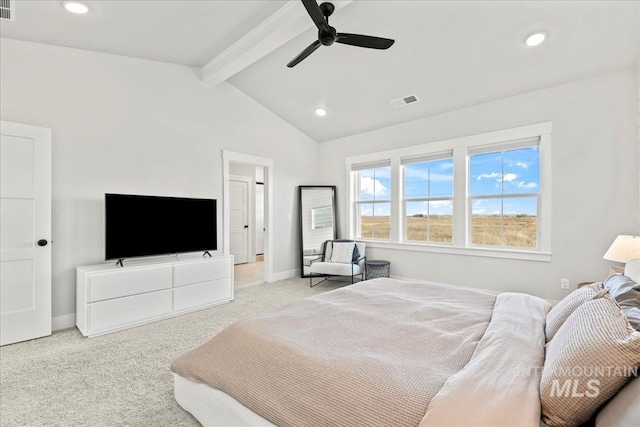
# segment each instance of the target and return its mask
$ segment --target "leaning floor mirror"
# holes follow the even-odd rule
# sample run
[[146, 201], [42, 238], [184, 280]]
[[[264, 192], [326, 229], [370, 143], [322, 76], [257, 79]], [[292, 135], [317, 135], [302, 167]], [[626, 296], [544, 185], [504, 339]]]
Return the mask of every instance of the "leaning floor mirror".
[[337, 238], [336, 219], [336, 186], [299, 186], [299, 199], [301, 251], [301, 277], [309, 277], [309, 265], [315, 259], [321, 256], [321, 247], [324, 241]]

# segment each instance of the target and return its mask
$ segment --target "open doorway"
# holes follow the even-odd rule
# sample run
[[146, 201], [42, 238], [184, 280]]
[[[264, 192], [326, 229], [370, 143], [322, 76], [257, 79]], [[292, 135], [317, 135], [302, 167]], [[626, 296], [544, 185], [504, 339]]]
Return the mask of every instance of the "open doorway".
[[234, 255], [234, 283], [236, 288], [253, 285], [270, 281], [273, 268], [268, 234], [270, 218], [269, 178], [272, 173], [272, 161], [266, 159], [225, 151], [223, 152], [224, 170], [224, 241], [225, 253]]

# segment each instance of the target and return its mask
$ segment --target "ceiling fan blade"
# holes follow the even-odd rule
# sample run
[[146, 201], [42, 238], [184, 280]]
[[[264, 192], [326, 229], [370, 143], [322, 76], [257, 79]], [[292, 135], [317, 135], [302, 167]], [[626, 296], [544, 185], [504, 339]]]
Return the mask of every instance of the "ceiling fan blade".
[[394, 40], [390, 39], [364, 35], [345, 33], [338, 33], [336, 41], [338, 43], [368, 48], [377, 49], [387, 49], [394, 44]]
[[328, 26], [327, 22], [324, 17], [316, 0], [301, 0], [308, 13], [312, 19], [316, 26], [320, 30], [324, 29]]
[[312, 53], [321, 46], [321, 45], [320, 41], [316, 40], [310, 45], [305, 49], [289, 63], [288, 62], [287, 67], [291, 68], [298, 64]]

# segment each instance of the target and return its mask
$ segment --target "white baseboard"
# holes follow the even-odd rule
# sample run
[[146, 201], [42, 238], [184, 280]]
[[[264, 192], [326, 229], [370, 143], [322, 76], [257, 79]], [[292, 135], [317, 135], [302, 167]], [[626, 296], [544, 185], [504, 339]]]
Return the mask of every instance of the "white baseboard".
[[271, 281], [276, 281], [283, 280], [300, 276], [300, 269], [293, 269], [295, 270], [291, 270], [272, 274]]
[[56, 331], [70, 328], [75, 327], [75, 314], [67, 314], [69, 315], [58, 316], [52, 318], [52, 331]]

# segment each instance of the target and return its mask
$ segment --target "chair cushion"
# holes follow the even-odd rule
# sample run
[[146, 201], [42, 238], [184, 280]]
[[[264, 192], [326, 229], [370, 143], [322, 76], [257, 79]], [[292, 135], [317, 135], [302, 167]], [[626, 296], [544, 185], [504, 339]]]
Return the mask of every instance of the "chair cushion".
[[346, 276], [357, 275], [361, 274], [361, 269], [360, 265], [356, 264], [347, 263], [321, 262], [314, 262], [310, 267], [309, 271], [313, 274], [328, 275], [339, 275]]

